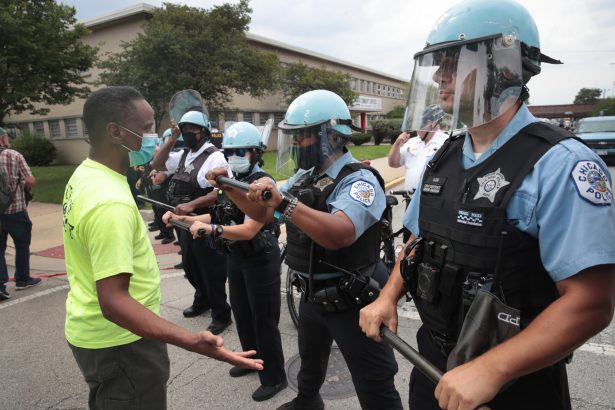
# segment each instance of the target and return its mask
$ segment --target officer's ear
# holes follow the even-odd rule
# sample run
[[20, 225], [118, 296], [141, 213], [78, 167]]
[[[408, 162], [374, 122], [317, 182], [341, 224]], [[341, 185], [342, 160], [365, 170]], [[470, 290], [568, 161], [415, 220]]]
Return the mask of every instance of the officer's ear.
[[123, 144], [123, 143], [120, 132], [121, 132], [121, 128], [117, 123], [113, 122], [110, 122], [106, 124], [106, 134], [112, 144]]

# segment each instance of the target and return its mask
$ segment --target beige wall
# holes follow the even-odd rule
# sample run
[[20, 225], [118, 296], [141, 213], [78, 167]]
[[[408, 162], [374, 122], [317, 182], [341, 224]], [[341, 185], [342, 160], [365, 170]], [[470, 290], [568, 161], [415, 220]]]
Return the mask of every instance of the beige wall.
[[[7, 117], [6, 122], [19, 124], [30, 132], [40, 131], [54, 142], [58, 150], [57, 162], [61, 164], [75, 164], [81, 162], [87, 155], [90, 146], [85, 142], [86, 135], [82, 119], [83, 99], [76, 99], [72, 104], [48, 106], [50, 113], [45, 116], [33, 116], [26, 113]], [[382, 109], [377, 112], [368, 112], [368, 120], [385, 114], [396, 106], [405, 104], [403, 93], [391, 96], [377, 94], [376, 84], [400, 90], [408, 85], [404, 82], [341, 62], [329, 60], [323, 56], [303, 53], [301, 49], [294, 49], [250, 38], [249, 43], [259, 50], [277, 53], [280, 62], [287, 63], [301, 62], [310, 66], [346, 72], [352, 76], [354, 89], [358, 94], [381, 99]], [[107, 53], [121, 51], [120, 42], [133, 40], [142, 29], [142, 25], [150, 14], [142, 12], [134, 15], [98, 23], [89, 27], [92, 33], [82, 39], [85, 43], [99, 47], [99, 58], [103, 58]], [[287, 106], [280, 93], [257, 99], [239, 93], [233, 97], [227, 112], [232, 120], [251, 120], [256, 125], [261, 125], [269, 118], [274, 118], [276, 123], [282, 119]], [[100, 69], [94, 68], [84, 74], [85, 81], [92, 83], [97, 80], [100, 73]], [[223, 129], [225, 116], [223, 112], [218, 114], [219, 128]], [[269, 149], [276, 149], [275, 131], [269, 141]], [[360, 89], [360, 80], [373, 84], [371, 89]], [[169, 124], [167, 117], [158, 128], [161, 133]], [[361, 112], [353, 111], [358, 125]], [[93, 90], [97, 87], [90, 85]]]

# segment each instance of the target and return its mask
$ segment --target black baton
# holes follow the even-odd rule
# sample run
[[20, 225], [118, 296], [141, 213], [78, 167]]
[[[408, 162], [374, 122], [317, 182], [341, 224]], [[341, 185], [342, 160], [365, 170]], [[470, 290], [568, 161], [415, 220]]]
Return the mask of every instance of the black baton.
[[[175, 207], [171, 205], [158, 201], [152, 199], [141, 195], [137, 195], [137, 198], [149, 203], [160, 208], [162, 208], [170, 211], [174, 211]], [[186, 214], [190, 216], [194, 216], [197, 214], [193, 213]]]
[[[444, 374], [416, 350], [384, 325], [382, 325], [380, 331], [383, 338], [397, 351], [411, 363], [425, 376], [437, 385]], [[485, 406], [479, 406], [476, 410], [490, 410], [490, 408]]]
[[[178, 220], [172, 219], [172, 218], [168, 220], [170, 224], [176, 227], [187, 231], [190, 232], [190, 229], [191, 225], [185, 222]], [[204, 235], [205, 233], [204, 229], [200, 229], [198, 232], [198, 236], [200, 237]]]
[[172, 211], [176, 208], [166, 203], [165, 203], [157, 201], [142, 195], [137, 195], [137, 198], [144, 201], [156, 206], [167, 210]]
[[[215, 178], [216, 183], [220, 185], [225, 185], [233, 187], [246, 192], [249, 190], [249, 184], [244, 182], [237, 181], [237, 180], [226, 177], [220, 175]], [[271, 191], [267, 190], [262, 192], [262, 199], [266, 201], [271, 199], [272, 195]]]

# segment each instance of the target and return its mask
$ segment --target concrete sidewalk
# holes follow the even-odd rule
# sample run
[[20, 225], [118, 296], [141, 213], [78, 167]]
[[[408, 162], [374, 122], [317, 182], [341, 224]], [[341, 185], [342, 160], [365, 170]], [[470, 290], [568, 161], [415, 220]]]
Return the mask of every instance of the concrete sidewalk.
[[[30, 267], [33, 276], [45, 276], [65, 273], [65, 268], [63, 255], [62, 236], [62, 209], [61, 205], [33, 202], [28, 206], [28, 211], [33, 224]], [[388, 166], [387, 158], [371, 159], [371, 166], [377, 169], [381, 174], [388, 188], [402, 181], [404, 174], [404, 167], [392, 168]], [[161, 255], [175, 254], [179, 248], [171, 245], [158, 245], [154, 238], [157, 232], [149, 234], [160, 262], [167, 261], [167, 257], [160, 259]], [[10, 273], [12, 271], [14, 248], [9, 238], [9, 245], [7, 251], [7, 261]], [[141, 212], [146, 221], [150, 221], [153, 217], [152, 212], [146, 210]]]

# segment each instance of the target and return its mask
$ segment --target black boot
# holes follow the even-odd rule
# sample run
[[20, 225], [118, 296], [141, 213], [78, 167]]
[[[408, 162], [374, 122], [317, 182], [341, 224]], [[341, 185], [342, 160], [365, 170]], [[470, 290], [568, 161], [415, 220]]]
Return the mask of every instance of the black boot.
[[320, 396], [320, 395], [308, 398], [298, 395], [295, 399], [282, 405], [277, 408], [277, 410], [324, 410], [325, 407], [324, 402]]

